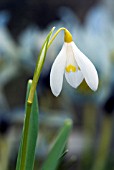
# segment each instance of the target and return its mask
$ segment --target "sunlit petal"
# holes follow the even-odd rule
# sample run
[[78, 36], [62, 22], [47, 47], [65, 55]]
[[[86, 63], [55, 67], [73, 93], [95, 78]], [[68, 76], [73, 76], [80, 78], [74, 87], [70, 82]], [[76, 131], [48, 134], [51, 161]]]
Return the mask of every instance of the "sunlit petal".
[[50, 78], [50, 85], [52, 92], [55, 96], [58, 96], [60, 94], [62, 87], [63, 81], [63, 77], [65, 69], [66, 57], [66, 45], [65, 42], [60, 52], [54, 62], [51, 69]]
[[65, 76], [67, 81], [72, 87], [77, 88], [83, 80], [84, 77], [83, 76], [81, 72], [82, 71], [77, 70], [79, 71], [74, 72], [70, 72], [70, 73], [65, 72]]
[[81, 71], [85, 79], [85, 80], [90, 88], [95, 91], [97, 90], [98, 86], [98, 75], [94, 65], [92, 63], [77, 47], [72, 41], [72, 46], [75, 56], [74, 54], [77, 63], [80, 68]]

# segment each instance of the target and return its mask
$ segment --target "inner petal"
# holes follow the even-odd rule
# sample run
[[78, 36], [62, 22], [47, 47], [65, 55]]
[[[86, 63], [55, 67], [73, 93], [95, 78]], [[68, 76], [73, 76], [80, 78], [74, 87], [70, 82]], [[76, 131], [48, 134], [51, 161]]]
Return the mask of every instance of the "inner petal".
[[66, 64], [65, 71], [68, 73], [72, 72], [76, 72], [78, 70], [78, 66], [75, 59], [73, 50], [71, 45], [69, 44], [68, 43], [66, 53], [67, 55], [66, 60]]
[[74, 72], [70, 72], [70, 73], [65, 72], [65, 76], [67, 81], [72, 87], [76, 88], [80, 85], [83, 80], [84, 77], [83, 76], [81, 72], [82, 71], [77, 70], [79, 71]]

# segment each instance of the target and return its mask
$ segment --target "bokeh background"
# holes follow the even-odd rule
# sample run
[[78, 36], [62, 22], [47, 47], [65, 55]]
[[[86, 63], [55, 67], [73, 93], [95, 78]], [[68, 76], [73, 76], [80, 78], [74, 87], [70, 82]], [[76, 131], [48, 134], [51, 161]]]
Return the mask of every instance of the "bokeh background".
[[99, 77], [99, 87], [97, 92], [92, 92], [88, 87], [84, 81], [78, 89], [72, 89], [64, 79], [64, 82], [62, 92], [58, 98], [54, 97], [50, 90], [49, 81], [50, 70], [53, 62], [60, 50], [63, 43], [63, 33], [60, 33], [50, 48], [47, 55], [45, 64], [38, 84], [37, 92], [39, 100], [40, 114], [40, 131], [36, 149], [35, 170], [38, 170], [41, 164], [45, 158], [50, 147], [59, 129], [66, 118], [71, 118], [73, 121], [73, 128], [68, 143], [68, 152], [61, 160], [59, 170], [114, 170], [114, 103], [114, 0], [60, 0], [56, 1], [50, 0], [31, 0], [0, 0], [0, 170], [14, 170], [16, 162], [17, 154], [22, 130], [24, 115], [24, 105], [27, 81], [33, 77], [33, 74], [37, 57], [43, 42], [48, 32], [54, 25], [57, 29], [61, 27], [66, 27], [72, 33], [74, 41], [79, 48], [87, 55], [94, 64], [98, 71]]

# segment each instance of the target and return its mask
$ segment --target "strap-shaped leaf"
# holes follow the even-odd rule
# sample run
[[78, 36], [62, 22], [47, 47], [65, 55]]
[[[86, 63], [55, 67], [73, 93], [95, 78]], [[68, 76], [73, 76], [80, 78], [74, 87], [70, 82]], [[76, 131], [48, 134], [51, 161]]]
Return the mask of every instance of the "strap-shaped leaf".
[[62, 155], [68, 139], [71, 129], [72, 125], [72, 121], [69, 119], [65, 121], [64, 125], [60, 131], [55, 141], [55, 143], [52, 148], [50, 152], [47, 157], [47, 159], [44, 163], [42, 169], [43, 170], [56, 170], [57, 167], [59, 162]]
[[[38, 106], [38, 102], [36, 92], [35, 94], [31, 110], [31, 113], [29, 118], [27, 118], [28, 114], [26, 114], [25, 121], [26, 123], [26, 119], [29, 123], [29, 124], [27, 136], [27, 142], [25, 147], [26, 147], [25, 153], [26, 152], [24, 156], [26, 155], [25, 159], [25, 163], [24, 168], [26, 170], [32, 170], [34, 165], [34, 159], [36, 143], [37, 139], [38, 129], [38, 113], [39, 115]], [[23, 141], [24, 137], [23, 139], [24, 134], [23, 133], [26, 133], [25, 128], [25, 127], [23, 127], [23, 131], [22, 136], [21, 142], [18, 155], [16, 170], [20, 170], [22, 161], [23, 161], [22, 154], [22, 145], [23, 145], [25, 141]], [[29, 80], [27, 88], [26, 101], [26, 113], [27, 111], [27, 101], [31, 85], [32, 81], [30, 80]], [[23, 125], [25, 126], [25, 124]], [[25, 149], [24, 147], [23, 149]]]

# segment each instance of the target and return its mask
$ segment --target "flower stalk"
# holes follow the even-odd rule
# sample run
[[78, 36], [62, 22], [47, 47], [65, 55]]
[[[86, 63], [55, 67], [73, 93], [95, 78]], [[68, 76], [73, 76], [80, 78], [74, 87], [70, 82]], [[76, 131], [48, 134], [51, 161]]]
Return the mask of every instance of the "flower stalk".
[[46, 52], [47, 54], [49, 40], [55, 28], [54, 26], [49, 33], [43, 45], [38, 58], [37, 60], [36, 67], [34, 73], [32, 84], [29, 95], [27, 103], [30, 105], [32, 105], [33, 101], [34, 95], [37, 85], [40, 75], [41, 72], [43, 67], [44, 62], [46, 57]]
[[64, 30], [64, 39], [66, 42], [70, 42], [72, 40], [72, 36], [68, 30], [66, 28], [62, 27], [56, 31], [56, 32], [53, 36], [49, 42], [49, 39], [53, 32], [55, 28], [54, 26], [48, 35], [46, 39], [46, 40], [43, 45], [39, 56], [37, 62], [36, 67], [33, 78], [32, 85], [30, 91], [29, 98], [28, 96], [28, 101], [27, 101], [30, 106], [32, 104], [34, 95], [37, 85], [40, 75], [45, 59], [47, 51], [52, 43], [60, 32], [63, 30]]
[[64, 30], [65, 32], [66, 28], [62, 27], [59, 29], [58, 29], [49, 42], [48, 47], [49, 48], [52, 43], [59, 33], [63, 30]]

